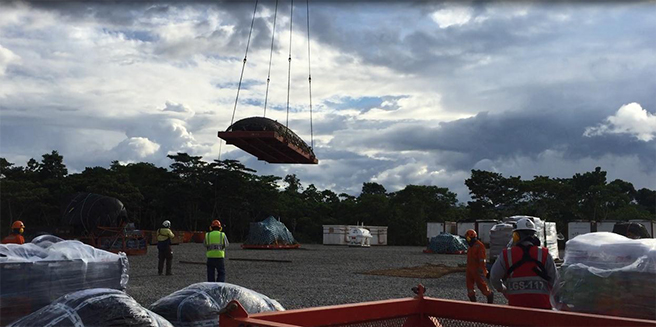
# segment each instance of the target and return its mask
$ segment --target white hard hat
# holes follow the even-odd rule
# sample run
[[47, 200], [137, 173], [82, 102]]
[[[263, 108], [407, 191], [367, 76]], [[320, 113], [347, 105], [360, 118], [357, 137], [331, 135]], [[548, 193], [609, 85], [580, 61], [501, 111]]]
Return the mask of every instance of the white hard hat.
[[517, 231], [530, 230], [536, 232], [537, 232], [536, 226], [532, 220], [528, 218], [522, 218], [517, 221], [515, 229], [512, 231]]
[[169, 228], [171, 224], [169, 220], [165, 220], [162, 224], [165, 228]]

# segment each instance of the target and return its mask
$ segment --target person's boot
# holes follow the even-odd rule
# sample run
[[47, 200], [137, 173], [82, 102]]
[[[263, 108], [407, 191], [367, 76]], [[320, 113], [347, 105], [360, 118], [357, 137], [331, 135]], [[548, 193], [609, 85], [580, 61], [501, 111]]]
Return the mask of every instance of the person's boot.
[[475, 294], [474, 295], [470, 295], [468, 296], [470, 301], [473, 302], [477, 302], [477, 300]]
[[495, 294], [491, 293], [487, 296], [487, 303], [489, 304], [493, 304], [494, 302], [494, 295]]

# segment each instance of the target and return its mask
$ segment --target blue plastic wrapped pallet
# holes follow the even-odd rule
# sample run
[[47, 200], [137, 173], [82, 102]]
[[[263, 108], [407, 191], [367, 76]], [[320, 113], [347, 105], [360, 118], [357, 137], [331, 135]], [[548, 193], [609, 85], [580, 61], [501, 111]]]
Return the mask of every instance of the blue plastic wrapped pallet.
[[298, 244], [291, 233], [284, 224], [273, 217], [270, 217], [261, 222], [250, 223], [249, 233], [247, 239], [244, 243], [246, 245], [269, 245], [273, 244], [284, 245]]
[[15, 244], [6, 244], [0, 245], [0, 325], [5, 325], [45, 306], [62, 296], [75, 291], [92, 288], [124, 289], [127, 285], [128, 279], [128, 260], [126, 255], [122, 253], [116, 254], [95, 248], [77, 241], [68, 241], [49, 235], [45, 235], [35, 238], [32, 242], [21, 245]]
[[227, 283], [218, 283], [204, 282], [191, 285], [162, 298], [151, 305], [149, 309], [165, 318], [176, 327], [192, 327], [219, 326], [219, 311], [225, 307], [231, 300], [238, 300], [248, 313], [256, 313], [272, 311], [281, 311], [285, 309], [276, 301], [271, 299], [264, 295], [243, 287]]
[[453, 235], [447, 232], [443, 232], [438, 235], [430, 239], [429, 248], [433, 253], [448, 254], [458, 254], [463, 253], [467, 251], [468, 247], [465, 240], [461, 236]]

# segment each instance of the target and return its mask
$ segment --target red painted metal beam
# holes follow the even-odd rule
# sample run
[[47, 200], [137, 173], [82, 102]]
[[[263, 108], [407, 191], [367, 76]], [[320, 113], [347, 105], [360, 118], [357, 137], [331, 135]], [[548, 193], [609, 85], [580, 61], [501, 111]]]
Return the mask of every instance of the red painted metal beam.
[[244, 324], [249, 325], [280, 327], [301, 326], [328, 326], [380, 321], [382, 320], [407, 317], [406, 323], [418, 322], [420, 327], [437, 325], [429, 317], [508, 326], [533, 326], [537, 327], [556, 326], [645, 326], [656, 327], [656, 321], [617, 317], [514, 307], [429, 298], [424, 298], [420, 297], [313, 308], [256, 314], [244, 317], [221, 315], [221, 325], [227, 327], [236, 327]]
[[318, 160], [313, 156], [291, 143], [286, 141], [284, 137], [273, 131], [233, 131], [229, 132], [218, 132], [218, 136], [226, 141], [226, 143], [234, 145], [256, 157], [260, 160], [266, 161], [270, 163], [292, 163], [317, 164]]
[[256, 156], [259, 160], [263, 160], [268, 162], [277, 160], [277, 158], [263, 150], [259, 148], [252, 145], [254, 138], [231, 138], [230, 141], [226, 140], [227, 144], [232, 144], [254, 156]]
[[277, 143], [271, 142], [271, 139], [266, 139], [258, 138], [253, 139], [253, 143], [257, 143], [262, 148], [266, 148], [268, 151], [268, 153], [275, 153], [274, 157], [278, 160], [282, 162], [296, 162], [293, 158], [283, 151], [282, 150], [286, 147], [284, 143], [276, 138], [275, 139]]
[[578, 313], [524, 308], [501, 305], [493, 305], [441, 299], [425, 298], [422, 309], [427, 314], [442, 318], [455, 319], [510, 326], [629, 326], [656, 326], [656, 321]]
[[[320, 326], [339, 325], [406, 317], [418, 314], [420, 300], [409, 298], [403, 299], [389, 300], [351, 304], [293, 310], [278, 312], [270, 312], [251, 315], [247, 318], [232, 319], [228, 316], [222, 315], [220, 319], [221, 326], [236, 327], [243, 323], [251, 323], [253, 319], [270, 322], [288, 324], [294, 326]], [[257, 326], [274, 326], [261, 323]]]

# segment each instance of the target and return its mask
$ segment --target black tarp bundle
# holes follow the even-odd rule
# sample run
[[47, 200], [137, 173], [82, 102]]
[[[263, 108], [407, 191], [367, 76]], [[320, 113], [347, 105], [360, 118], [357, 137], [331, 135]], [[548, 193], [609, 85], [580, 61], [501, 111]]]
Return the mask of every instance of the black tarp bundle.
[[153, 327], [173, 327], [167, 320], [149, 310], [144, 308], [131, 297], [124, 292], [112, 289], [94, 288], [80, 291], [64, 295], [51, 304], [11, 324], [11, 327], [51, 326], [55, 327], [66, 326], [84, 327], [97, 326], [118, 326]]
[[96, 230], [98, 226], [105, 227], [118, 227], [122, 222], [127, 220], [127, 212], [122, 202], [115, 198], [91, 193], [78, 193], [67, 203], [63, 207], [63, 212], [62, 225], [72, 227], [75, 232], [90, 232]]
[[191, 285], [162, 298], [151, 305], [149, 309], [165, 318], [176, 327], [192, 327], [219, 326], [219, 311], [225, 307], [231, 300], [237, 300], [249, 314], [272, 311], [281, 311], [285, 309], [276, 301], [271, 299], [266, 296], [246, 288], [237, 285], [226, 283], [219, 283], [203, 282]]
[[633, 239], [651, 238], [651, 236], [644, 225], [640, 223], [636, 222], [622, 222], [614, 224], [613, 232]]
[[242, 119], [234, 123], [226, 130], [227, 132], [234, 131], [274, 131], [285, 138], [288, 141], [298, 147], [304, 152], [310, 154], [311, 157], [315, 157], [313, 149], [309, 146], [296, 134], [288, 128], [280, 123], [265, 117], [251, 117]]

